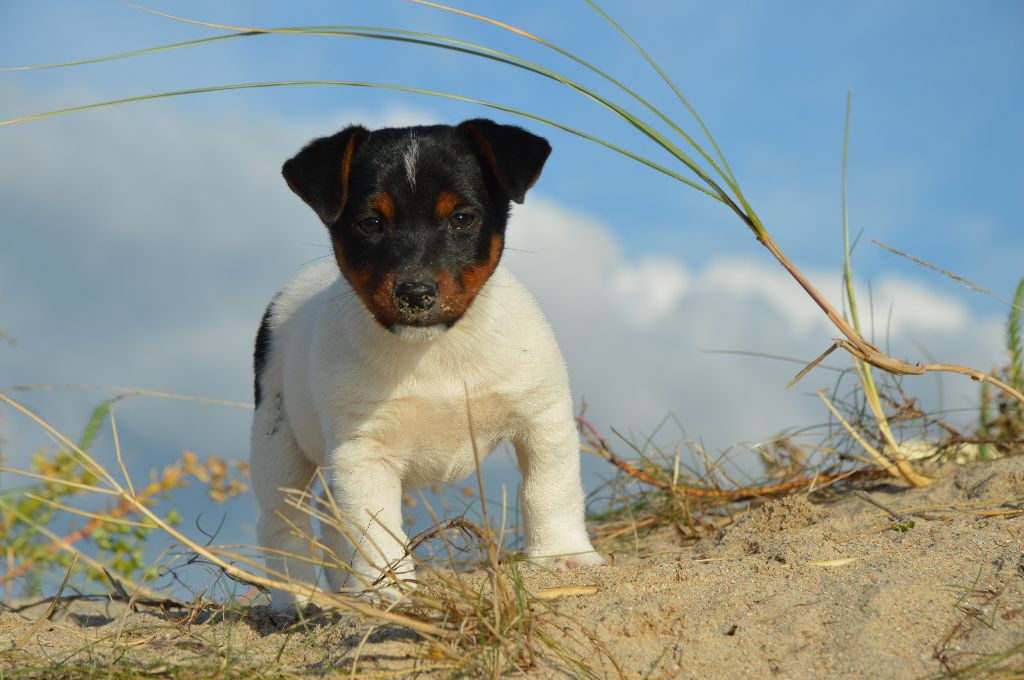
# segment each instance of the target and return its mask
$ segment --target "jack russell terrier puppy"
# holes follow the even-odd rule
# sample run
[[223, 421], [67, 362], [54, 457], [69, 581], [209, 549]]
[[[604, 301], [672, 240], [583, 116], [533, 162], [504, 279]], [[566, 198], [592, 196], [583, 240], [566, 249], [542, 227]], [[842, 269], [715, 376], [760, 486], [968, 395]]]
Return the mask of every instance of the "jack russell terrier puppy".
[[[315, 211], [329, 231], [335, 261], [305, 270], [274, 298], [263, 317], [255, 345], [255, 408], [251, 448], [251, 476], [260, 512], [258, 535], [269, 568], [299, 581], [315, 585], [309, 514], [289, 504], [282, 489], [306, 489], [320, 466], [348, 531], [324, 527], [323, 544], [345, 568], [327, 570], [328, 585], [335, 591], [358, 590], [415, 578], [402, 527], [402, 486], [457, 481], [475, 471], [474, 442], [481, 457], [505, 440], [514, 446], [523, 480], [520, 490], [528, 561], [560, 570], [605, 561], [592, 547], [585, 528], [578, 439], [566, 367], [553, 333], [533, 297], [500, 262], [511, 201], [522, 203], [551, 151], [546, 140], [517, 127], [477, 118], [460, 124], [369, 130], [356, 125], [310, 143], [282, 167], [289, 187]], [[292, 594], [275, 590], [271, 606], [281, 611], [296, 604]]]

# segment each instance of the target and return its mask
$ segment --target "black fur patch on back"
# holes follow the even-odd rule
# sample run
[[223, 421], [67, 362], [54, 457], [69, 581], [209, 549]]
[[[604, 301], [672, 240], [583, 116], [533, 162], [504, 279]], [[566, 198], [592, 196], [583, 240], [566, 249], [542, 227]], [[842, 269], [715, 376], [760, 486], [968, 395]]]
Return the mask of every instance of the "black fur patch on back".
[[262, 399], [261, 377], [269, 356], [271, 345], [272, 333], [270, 325], [270, 318], [276, 297], [276, 295], [265, 311], [256, 337], [253, 362], [254, 370], [254, 393], [255, 405], [258, 409]]

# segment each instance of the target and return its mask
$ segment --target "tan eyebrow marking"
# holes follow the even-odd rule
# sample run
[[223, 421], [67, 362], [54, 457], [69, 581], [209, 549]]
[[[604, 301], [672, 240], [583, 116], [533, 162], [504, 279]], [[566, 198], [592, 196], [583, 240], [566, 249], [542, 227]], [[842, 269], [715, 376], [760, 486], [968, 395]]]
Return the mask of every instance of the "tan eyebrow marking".
[[371, 197], [369, 202], [372, 208], [378, 212], [382, 216], [387, 219], [393, 219], [396, 212], [394, 202], [388, 194], [377, 194]]
[[439, 219], [447, 217], [454, 211], [461, 201], [458, 195], [449, 191], [440, 191], [436, 200], [434, 213], [435, 217]]

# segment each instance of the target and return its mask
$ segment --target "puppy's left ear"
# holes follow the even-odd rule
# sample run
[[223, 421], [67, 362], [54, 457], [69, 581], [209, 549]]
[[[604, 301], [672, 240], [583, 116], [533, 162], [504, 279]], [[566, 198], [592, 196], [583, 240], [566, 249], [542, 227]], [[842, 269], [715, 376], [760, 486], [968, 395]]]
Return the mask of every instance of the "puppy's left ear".
[[289, 187], [316, 212], [326, 226], [330, 226], [339, 219], [344, 209], [347, 198], [352, 157], [358, 144], [369, 134], [362, 126], [350, 126], [332, 136], [315, 139], [283, 165], [282, 173]]
[[473, 119], [461, 123], [458, 127], [469, 139], [477, 154], [485, 171], [491, 174], [508, 199], [522, 204], [526, 193], [538, 180], [551, 148], [546, 140], [517, 126], [499, 124], [487, 119]]

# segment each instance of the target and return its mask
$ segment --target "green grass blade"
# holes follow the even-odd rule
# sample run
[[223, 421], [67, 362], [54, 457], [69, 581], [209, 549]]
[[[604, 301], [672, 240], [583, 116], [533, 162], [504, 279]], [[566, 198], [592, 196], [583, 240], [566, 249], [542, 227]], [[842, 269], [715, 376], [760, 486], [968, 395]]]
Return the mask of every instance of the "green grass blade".
[[480, 15], [425, 0], [410, 0], [414, 3], [468, 17], [494, 25], [536, 42], [571, 60], [594, 73], [627, 94], [650, 111], [677, 133], [709, 163], [740, 199], [741, 192], [729, 172], [724, 172], [710, 155], [677, 124], [657, 108], [633, 90], [606, 72], [571, 52], [535, 35], [511, 25]]
[[0, 127], [15, 124], [28, 122], [66, 114], [131, 103], [202, 93], [280, 87], [317, 86], [341, 86], [370, 88], [434, 96], [483, 106], [523, 117], [555, 128], [601, 145], [647, 166], [693, 188], [718, 201], [723, 200], [703, 186], [653, 161], [598, 137], [550, 119], [497, 103], [440, 91], [389, 84], [353, 81], [297, 80], [225, 85], [196, 88], [129, 97], [66, 108], [0, 121]]
[[1010, 384], [1018, 390], [1024, 390], [1024, 342], [1022, 342], [1022, 305], [1024, 305], [1024, 278], [1022, 278], [1017, 287], [1008, 319], [1007, 328], [1007, 346], [1010, 357], [1008, 376]]
[[687, 135], [683, 136], [715, 169], [735, 194], [742, 208], [731, 206], [734, 211], [752, 230], [762, 243], [766, 241], [767, 233], [760, 219], [744, 195], [722, 152], [707, 126], [694, 108], [671, 79], [639, 44], [616, 22], [592, 0], [585, 0], [587, 4], [623, 36], [644, 58], [669, 86], [698, 124], [711, 144], [721, 163], [721, 169], [699, 145]]
[[[988, 383], [982, 382], [980, 388], [979, 423], [978, 432], [978, 436], [984, 439], [990, 438], [992, 433], [993, 419], [990, 410], [991, 398], [991, 390]], [[982, 443], [979, 447], [979, 459], [983, 461], [988, 460], [990, 456], [991, 445], [987, 443]]]
[[87, 451], [94, 444], [100, 428], [109, 413], [113, 399], [109, 399], [101, 403], [94, 409], [79, 441], [77, 445], [80, 450]]
[[24, 71], [61, 68], [91, 64], [130, 58], [151, 54], [207, 44], [238, 38], [248, 37], [260, 34], [257, 32], [244, 32], [240, 33], [232, 33], [200, 39], [170, 44], [107, 55], [64, 62], [45, 64], [8, 67], [0, 67], [0, 71]]
[[[596, 12], [639, 52], [648, 63], [671, 89], [699, 125], [711, 144], [725, 171], [718, 170], [722, 176], [737, 193], [739, 198], [743, 200], [739, 190], [738, 183], [722, 152], [702, 119], [674, 82], [661, 68], [649, 54], [633, 39], [631, 35], [598, 6], [593, 0], [585, 0], [590, 7]], [[700, 148], [696, 143], [691, 141], [695, 148]], [[708, 157], [709, 162], [714, 162]]]
[[[844, 129], [842, 165], [842, 210], [844, 263], [843, 268], [843, 277], [850, 308], [850, 321], [856, 333], [861, 335], [861, 329], [853, 283], [850, 253], [847, 190], [849, 136], [852, 106], [852, 91], [848, 91]], [[880, 395], [873, 373], [871, 365], [854, 357], [854, 366], [860, 378], [865, 398], [871, 410], [883, 439], [889, 450], [896, 453], [897, 459], [902, 456], [901, 449], [894, 436], [888, 418], [885, 414]]]
[[849, 131], [852, 106], [852, 92], [848, 91], [844, 129], [841, 183], [842, 181], [841, 197], [844, 258], [843, 271], [843, 279], [847, 300], [850, 307], [850, 317], [855, 330], [860, 334], [860, 326], [852, 278], [852, 272], [849, 233], [847, 194]]

